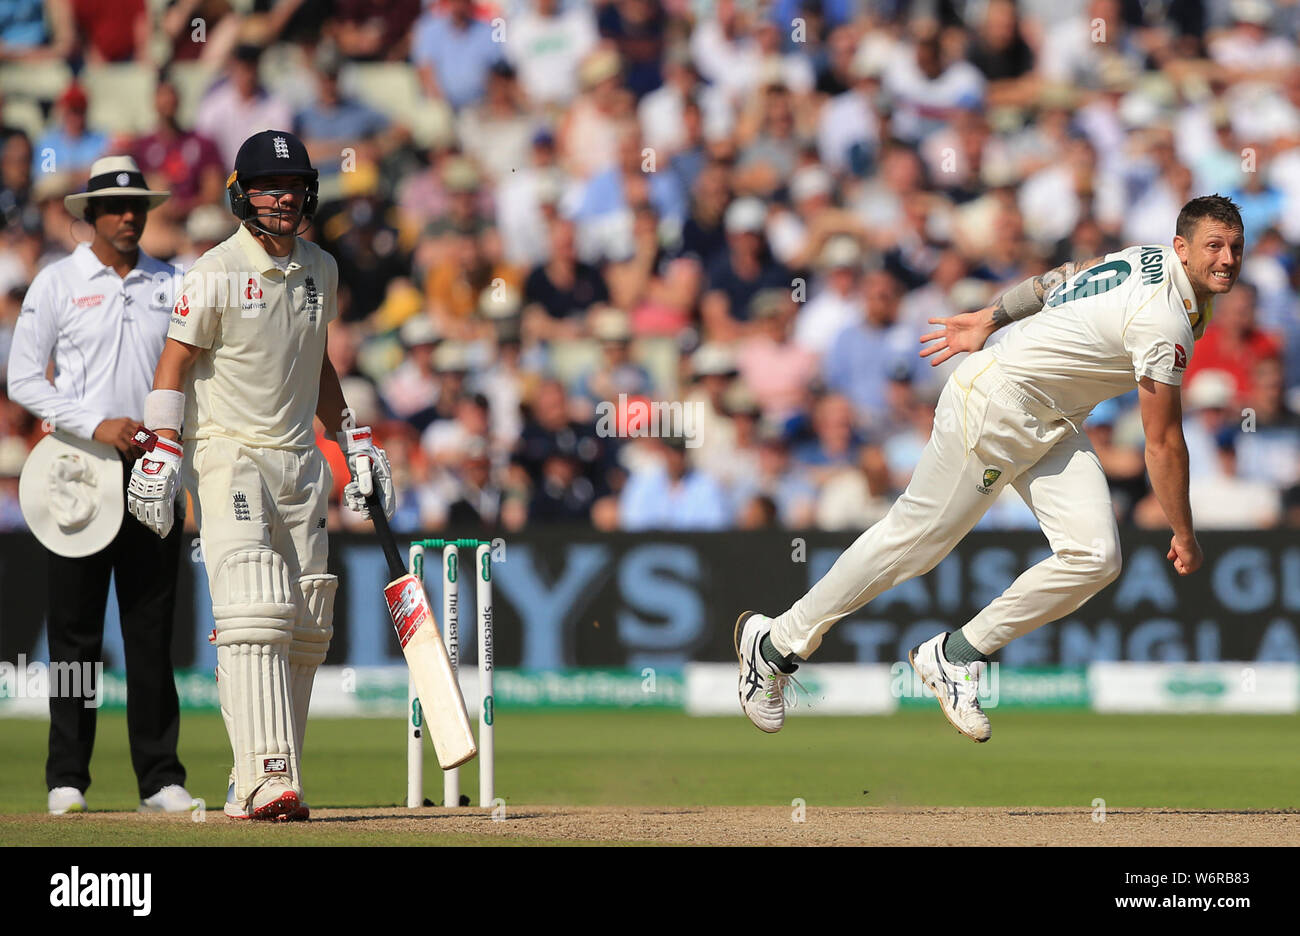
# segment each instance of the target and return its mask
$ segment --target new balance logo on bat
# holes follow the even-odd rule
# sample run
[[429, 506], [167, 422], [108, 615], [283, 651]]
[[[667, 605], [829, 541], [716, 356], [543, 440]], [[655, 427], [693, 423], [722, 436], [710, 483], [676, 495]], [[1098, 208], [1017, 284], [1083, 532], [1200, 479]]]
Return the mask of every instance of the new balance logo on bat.
[[385, 587], [385, 595], [401, 646], [405, 648], [410, 640], [424, 622], [428, 614], [427, 603], [419, 584], [413, 577], [407, 576]]

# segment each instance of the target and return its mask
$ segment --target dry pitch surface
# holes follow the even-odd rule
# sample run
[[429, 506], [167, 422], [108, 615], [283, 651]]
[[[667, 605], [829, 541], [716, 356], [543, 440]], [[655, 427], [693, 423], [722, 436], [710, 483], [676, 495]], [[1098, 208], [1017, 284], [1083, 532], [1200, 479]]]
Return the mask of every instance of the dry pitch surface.
[[1300, 840], [1300, 811], [1218, 811], [1127, 809], [1107, 812], [1104, 821], [1095, 821], [1092, 811], [1047, 808], [807, 808], [800, 823], [791, 807], [652, 808], [519, 806], [506, 808], [500, 819], [474, 809], [319, 809], [311, 822], [280, 825], [252, 824], [209, 814], [201, 824], [186, 817], [102, 812], [70, 817], [12, 816], [0, 821], [0, 834], [9, 840], [29, 838], [52, 844], [231, 844], [474, 845], [497, 844], [826, 845], [943, 846], [947, 845], [1032, 846], [1242, 846], [1293, 845]]
[[[272, 826], [227, 820], [221, 813], [231, 750], [219, 715], [185, 716], [181, 751], [193, 792], [213, 806], [200, 816], [137, 816], [138, 793], [127, 754], [125, 717], [101, 712], [87, 816], [45, 816], [42, 779], [48, 726], [32, 719], [0, 722], [0, 845], [402, 845], [530, 844], [869, 845], [1253, 845], [1300, 844], [1300, 720], [1292, 716], [1103, 716], [1088, 712], [999, 710], [993, 743], [976, 746], [958, 737], [934, 707], [877, 718], [802, 718], [778, 735], [762, 736], [744, 718], [691, 718], [678, 712], [523, 712], [502, 717], [498, 726], [496, 792], [506, 804], [502, 822], [476, 808], [406, 810], [396, 806], [407, 788], [403, 725], [364, 719], [325, 719], [313, 725], [307, 766], [314, 821]], [[425, 796], [441, 798], [442, 789], [431, 750], [425, 759]], [[474, 763], [461, 773], [461, 789], [472, 795], [478, 788]], [[1092, 803], [1101, 798], [1108, 806], [1105, 822], [1093, 822]], [[807, 803], [803, 822], [793, 822], [796, 798]]]

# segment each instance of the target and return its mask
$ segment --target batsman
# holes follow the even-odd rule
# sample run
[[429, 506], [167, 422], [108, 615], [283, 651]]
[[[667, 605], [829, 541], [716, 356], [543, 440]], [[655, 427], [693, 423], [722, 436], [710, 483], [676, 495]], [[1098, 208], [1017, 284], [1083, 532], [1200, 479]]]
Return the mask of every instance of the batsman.
[[193, 499], [213, 607], [219, 699], [234, 758], [225, 808], [227, 816], [260, 820], [302, 820], [310, 815], [303, 793], [301, 758], [313, 678], [330, 644], [337, 578], [327, 572], [327, 498], [332, 486], [331, 470], [315, 443], [313, 416], [338, 438], [353, 477], [343, 493], [347, 507], [370, 516], [357, 484], [357, 457], [367, 455], [385, 514], [391, 515], [394, 501], [389, 463], [383, 451], [373, 446], [369, 428], [344, 428], [345, 403], [336, 372], [325, 353], [328, 324], [337, 317], [337, 264], [318, 245], [301, 238], [318, 205], [318, 177], [303, 143], [291, 133], [268, 129], [244, 140], [226, 185], [230, 207], [241, 223], [236, 233], [201, 256], [184, 277], [143, 416], [145, 453], [133, 467], [127, 498], [133, 515], [163, 537], [171, 530], [176, 487], [183, 482]]
[[[970, 530], [1009, 484], [1034, 512], [1051, 546], [1052, 554], [1020, 575], [1001, 595], [954, 632], [941, 632], [909, 651], [909, 662], [953, 726], [977, 742], [988, 741], [992, 728], [976, 696], [987, 657], [1018, 637], [1074, 611], [1118, 576], [1121, 562], [1117, 525], [1105, 473], [1081, 426], [1096, 404], [1136, 389], [1146, 441], [1145, 458], [1152, 489], [1173, 531], [1167, 556], [1180, 576], [1192, 573], [1203, 563], [1190, 509], [1188, 452], [1183, 435], [1180, 386], [1196, 340], [1205, 332], [1215, 296], [1231, 290], [1241, 269], [1245, 235], [1239, 209], [1228, 199], [1217, 195], [1194, 198], [1180, 210], [1172, 245], [1133, 246], [1102, 257], [1060, 267], [1016, 285], [986, 309], [931, 321], [942, 329], [923, 336], [922, 356], [937, 364], [961, 352], [972, 352], [948, 378], [936, 408], [934, 429], [906, 489], [884, 518], [861, 535], [809, 592], [776, 618], [745, 611], [736, 622], [740, 704], [753, 723], [768, 733], [783, 727], [786, 689], [799, 662], [816, 650], [830, 627], [892, 586], [930, 571]], [[1005, 340], [985, 349], [988, 337], [1009, 325]]]

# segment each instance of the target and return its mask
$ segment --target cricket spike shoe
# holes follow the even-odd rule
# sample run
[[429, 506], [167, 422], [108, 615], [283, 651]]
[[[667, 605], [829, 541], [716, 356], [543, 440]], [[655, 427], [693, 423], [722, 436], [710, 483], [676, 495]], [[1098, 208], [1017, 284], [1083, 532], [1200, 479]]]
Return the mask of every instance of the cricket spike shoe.
[[230, 818], [266, 821], [303, 821], [309, 819], [309, 808], [301, 800], [298, 793], [284, 780], [273, 777], [262, 784], [247, 803], [239, 803], [234, 796], [233, 771], [223, 812]]
[[797, 682], [790, 673], [784, 672], [764, 658], [761, 651], [762, 640], [771, 630], [772, 619], [758, 613], [748, 611], [741, 614], [737, 620], [733, 639], [739, 662], [739, 698], [742, 709], [753, 724], [766, 733], [776, 733], [783, 726], [786, 708], [786, 691], [790, 682]]
[[923, 683], [932, 690], [938, 699], [944, 715], [958, 731], [977, 742], [987, 742], [991, 736], [990, 721], [981, 708], [978, 698], [979, 679], [985, 663], [963, 665], [950, 662], [943, 653], [943, 645], [948, 633], [942, 632], [909, 651], [909, 662]]

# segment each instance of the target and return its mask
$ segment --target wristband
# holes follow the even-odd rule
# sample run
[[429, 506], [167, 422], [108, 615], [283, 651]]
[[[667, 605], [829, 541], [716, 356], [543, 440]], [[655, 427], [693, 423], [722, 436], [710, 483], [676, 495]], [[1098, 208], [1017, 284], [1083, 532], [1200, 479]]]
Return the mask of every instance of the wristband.
[[1016, 321], [1038, 313], [1043, 307], [1044, 301], [1036, 295], [1033, 277], [1024, 280], [1004, 293], [1001, 298], [1002, 305], [1011, 319]]
[[185, 395], [179, 390], [155, 389], [148, 394], [145, 401], [143, 420], [145, 427], [156, 432], [160, 429], [169, 429], [180, 433], [183, 421], [185, 405]]
[[351, 429], [345, 429], [337, 434], [337, 441], [345, 455], [367, 450], [373, 446], [373, 439], [370, 427], [359, 427]]

